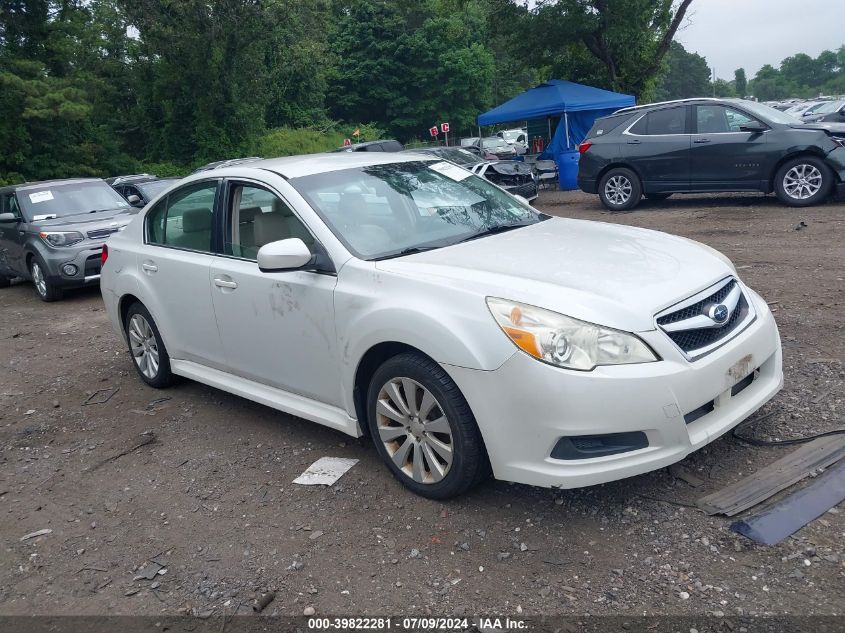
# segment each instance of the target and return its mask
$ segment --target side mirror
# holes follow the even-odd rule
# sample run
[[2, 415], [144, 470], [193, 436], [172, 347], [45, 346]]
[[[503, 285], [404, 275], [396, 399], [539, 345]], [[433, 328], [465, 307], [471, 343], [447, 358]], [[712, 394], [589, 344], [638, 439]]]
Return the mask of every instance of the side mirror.
[[140, 203], [142, 202], [141, 199], [138, 195], [132, 194], [127, 197], [127, 201], [128, 201], [130, 205], [136, 206]]
[[304, 242], [298, 238], [290, 238], [266, 244], [259, 249], [257, 256], [258, 267], [263, 272], [279, 272], [299, 269], [310, 263], [313, 259], [313, 255]]
[[741, 125], [739, 129], [743, 132], [760, 133], [765, 132], [768, 128], [760, 122], [755, 121], [751, 121], [751, 122]]
[[9, 212], [5, 213], [0, 213], [0, 222], [6, 223], [11, 222], [20, 222], [21, 218], [14, 214]]

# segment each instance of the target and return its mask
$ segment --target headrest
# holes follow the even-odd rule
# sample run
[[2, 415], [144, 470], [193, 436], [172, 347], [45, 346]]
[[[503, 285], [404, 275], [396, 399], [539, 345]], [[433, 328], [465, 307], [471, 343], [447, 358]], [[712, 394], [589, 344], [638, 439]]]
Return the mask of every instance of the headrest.
[[287, 226], [286, 219], [283, 215], [273, 212], [271, 213], [260, 213], [255, 216], [254, 225], [254, 241], [256, 246], [260, 247], [271, 242], [284, 238], [287, 233]]
[[356, 192], [346, 192], [341, 195], [338, 205], [338, 211], [344, 221], [351, 221], [365, 213], [367, 204], [362, 193]]
[[248, 208], [241, 208], [239, 211], [239, 223], [241, 224], [253, 222], [256, 216], [262, 213], [261, 207], [250, 207]]
[[186, 210], [182, 216], [182, 229], [183, 233], [188, 233], [204, 231], [210, 231], [212, 224], [212, 212], [210, 208], [196, 208]]

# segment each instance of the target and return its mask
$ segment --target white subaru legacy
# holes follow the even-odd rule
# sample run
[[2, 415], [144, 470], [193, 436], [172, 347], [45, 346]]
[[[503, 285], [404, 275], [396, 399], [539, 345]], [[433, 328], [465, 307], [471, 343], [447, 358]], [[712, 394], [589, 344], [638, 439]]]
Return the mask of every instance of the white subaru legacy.
[[778, 329], [765, 301], [741, 281], [729, 259], [705, 245], [659, 232], [595, 222], [551, 218], [455, 164], [415, 154], [337, 153], [268, 160], [197, 173], [156, 197], [123, 231], [109, 237], [100, 283], [109, 318], [127, 343], [140, 378], [153, 387], [167, 387], [180, 375], [355, 436], [369, 435], [390, 471], [411, 490], [434, 499], [460, 494], [487, 476], [539, 486], [566, 488], [586, 486], [631, 476], [671, 464], [730, 430], [775, 395], [782, 385], [782, 359]]

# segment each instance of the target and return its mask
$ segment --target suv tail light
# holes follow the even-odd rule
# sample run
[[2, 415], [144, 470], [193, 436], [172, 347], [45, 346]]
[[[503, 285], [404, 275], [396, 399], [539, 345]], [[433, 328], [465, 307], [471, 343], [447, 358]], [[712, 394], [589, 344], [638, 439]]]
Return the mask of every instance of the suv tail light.
[[593, 144], [593, 143], [589, 141], [585, 141], [578, 145], [578, 150], [580, 155], [581, 154], [582, 155], [588, 151]]
[[102, 249], [101, 256], [101, 267], [105, 264], [108, 258], [108, 248], [107, 244], [104, 244]]

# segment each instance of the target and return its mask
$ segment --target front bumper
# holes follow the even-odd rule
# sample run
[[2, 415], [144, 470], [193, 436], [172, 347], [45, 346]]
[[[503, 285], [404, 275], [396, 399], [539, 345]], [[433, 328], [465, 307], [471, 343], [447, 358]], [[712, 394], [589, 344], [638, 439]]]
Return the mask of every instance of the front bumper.
[[[780, 339], [773, 316], [762, 299], [750, 292], [746, 295], [754, 301], [758, 317], [746, 330], [707, 356], [690, 363], [661, 331], [639, 333], [658, 353], [663, 361], [636, 365], [599, 367], [590, 372], [569, 371], [544, 364], [519, 351], [495, 371], [482, 371], [444, 365], [465, 396], [475, 416], [484, 439], [495, 478], [544, 487], [572, 488], [594, 485], [648, 472], [678, 461], [732, 429], [780, 391], [783, 381]], [[554, 459], [550, 455], [562, 437], [624, 433], [643, 432], [648, 440], [648, 446], [609, 456], [579, 459]], [[753, 372], [755, 380], [733, 396], [731, 388]], [[693, 421], [691, 413], [700, 412], [703, 404], [713, 408]]]
[[[47, 276], [50, 283], [56, 286], [65, 288], [76, 287], [99, 283], [101, 267], [101, 255], [103, 247], [103, 241], [93, 244], [89, 242], [79, 247], [59, 248], [43, 248], [39, 253], [47, 268]], [[77, 271], [73, 274], [67, 274], [64, 269], [68, 265], [73, 265]]]

